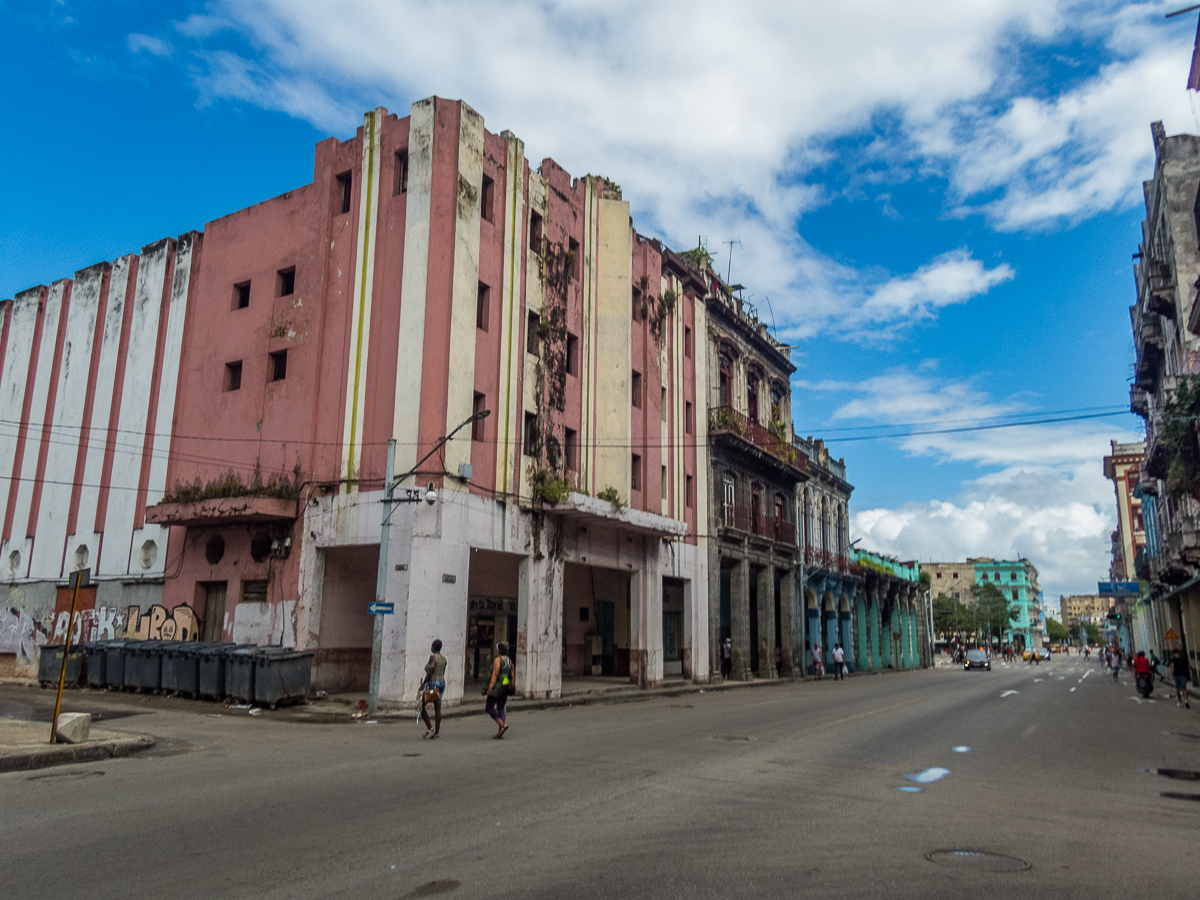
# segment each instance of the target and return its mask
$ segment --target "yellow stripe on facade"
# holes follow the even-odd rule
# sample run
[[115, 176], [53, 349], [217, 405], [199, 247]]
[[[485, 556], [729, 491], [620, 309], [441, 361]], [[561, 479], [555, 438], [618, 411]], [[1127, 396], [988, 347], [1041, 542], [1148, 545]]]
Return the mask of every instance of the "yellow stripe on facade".
[[371, 233], [372, 196], [374, 184], [375, 118], [377, 114], [373, 111], [369, 113], [367, 176], [364, 180], [365, 201], [366, 202], [363, 245], [360, 249], [362, 256], [358, 310], [355, 365], [352, 398], [349, 413], [351, 417], [347, 461], [347, 479], [353, 479], [355, 474], [355, 465], [354, 458], [357, 435], [357, 416], [360, 386], [369, 252]]

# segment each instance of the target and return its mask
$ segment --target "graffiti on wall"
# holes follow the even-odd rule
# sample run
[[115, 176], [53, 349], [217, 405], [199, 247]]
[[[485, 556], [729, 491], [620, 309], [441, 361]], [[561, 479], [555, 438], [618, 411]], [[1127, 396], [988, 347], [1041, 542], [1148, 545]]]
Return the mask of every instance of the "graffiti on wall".
[[127, 639], [183, 641], [198, 641], [200, 634], [199, 620], [190, 606], [183, 604], [169, 611], [160, 605], [153, 605], [143, 613], [137, 606], [128, 606], [123, 637]]
[[[76, 612], [70, 643], [75, 644], [92, 641], [117, 639], [126, 618], [117, 607], [99, 607], [94, 609], [80, 610]], [[54, 623], [53, 636], [49, 643], [60, 644], [65, 642], [70, 620], [70, 611], [60, 611], [54, 614]]]
[[0, 612], [0, 653], [16, 653], [19, 657], [34, 658], [38, 655], [38, 647], [48, 643], [46, 631], [38, 622], [23, 611], [16, 608], [2, 608]]

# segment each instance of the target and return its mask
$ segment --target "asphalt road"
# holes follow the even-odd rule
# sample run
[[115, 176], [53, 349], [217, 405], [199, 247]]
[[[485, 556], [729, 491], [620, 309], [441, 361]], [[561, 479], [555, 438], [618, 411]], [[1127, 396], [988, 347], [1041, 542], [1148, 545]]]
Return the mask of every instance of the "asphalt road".
[[[395, 898], [434, 896], [471, 898], [990, 897], [1194, 897], [1200, 802], [1162, 797], [1161, 792], [1200, 793], [1200, 784], [1155, 775], [1153, 769], [1200, 770], [1200, 708], [1179, 709], [1160, 686], [1154, 704], [1136, 698], [1129, 675], [1116, 685], [1095, 664], [1057, 656], [1052, 663], [968, 672], [950, 669], [777, 686], [634, 703], [513, 714], [507, 738], [497, 742], [487, 718], [449, 719], [440, 741], [424, 741], [417, 725], [311, 725], [188, 711], [121, 699], [137, 715], [107, 720], [104, 727], [157, 734], [161, 745], [147, 756], [0, 776], [3, 894], [10, 897]], [[13, 716], [45, 703], [46, 692], [0, 694], [0, 713]], [[904, 777], [937, 768], [950, 772], [923, 784]]]

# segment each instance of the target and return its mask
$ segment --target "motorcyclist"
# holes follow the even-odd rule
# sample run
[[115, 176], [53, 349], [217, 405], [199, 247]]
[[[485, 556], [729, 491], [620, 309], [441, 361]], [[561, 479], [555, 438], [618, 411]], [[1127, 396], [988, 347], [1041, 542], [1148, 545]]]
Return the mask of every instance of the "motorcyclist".
[[1138, 651], [1132, 662], [1135, 678], [1135, 683], [1141, 688], [1144, 679], [1152, 689], [1153, 683], [1151, 672], [1150, 661], [1145, 655], [1144, 651]]

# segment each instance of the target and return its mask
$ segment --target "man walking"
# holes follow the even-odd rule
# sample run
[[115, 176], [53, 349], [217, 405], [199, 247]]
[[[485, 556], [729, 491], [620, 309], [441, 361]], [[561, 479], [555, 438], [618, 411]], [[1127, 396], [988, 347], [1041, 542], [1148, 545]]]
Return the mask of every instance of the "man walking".
[[1177, 705], [1190, 708], [1190, 699], [1187, 689], [1187, 685], [1190, 673], [1188, 663], [1180, 650], [1176, 649], [1172, 651], [1170, 662], [1170, 668], [1174, 683], [1177, 699]]
[[840, 643], [836, 643], [831, 654], [834, 668], [834, 680], [838, 680], [843, 678], [845, 655]]

